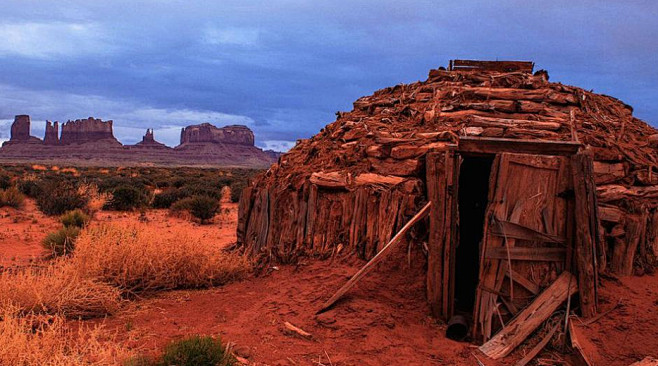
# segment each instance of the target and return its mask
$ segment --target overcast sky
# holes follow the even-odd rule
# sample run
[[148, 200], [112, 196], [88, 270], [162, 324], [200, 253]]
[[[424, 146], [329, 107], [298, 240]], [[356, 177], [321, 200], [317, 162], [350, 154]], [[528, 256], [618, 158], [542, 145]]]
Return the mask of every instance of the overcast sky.
[[547, 69], [552, 80], [615, 96], [635, 107], [635, 115], [655, 126], [658, 122], [658, 1], [411, 1], [361, 0], [255, 1], [241, 0], [179, 1], [2, 0], [2, 16], [0, 20], [0, 140], [8, 138], [10, 122], [15, 114], [31, 114], [34, 136], [43, 137], [44, 121], [92, 117], [115, 120], [115, 135], [126, 144], [139, 141], [146, 128], [155, 128], [156, 139], [173, 146], [178, 143], [181, 126], [208, 121], [216, 125], [245, 124], [255, 131], [257, 145], [283, 151], [298, 138], [308, 138], [334, 119], [336, 110], [351, 110], [352, 101], [386, 86], [426, 79], [428, 70], [446, 65], [451, 58], [535, 60], [537, 67]]

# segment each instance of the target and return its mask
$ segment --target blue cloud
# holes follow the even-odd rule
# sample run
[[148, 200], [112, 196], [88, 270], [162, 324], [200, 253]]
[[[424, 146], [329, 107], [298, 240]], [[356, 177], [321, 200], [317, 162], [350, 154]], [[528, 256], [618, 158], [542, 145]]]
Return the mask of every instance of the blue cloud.
[[[382, 87], [425, 79], [428, 70], [445, 64], [452, 58], [511, 59], [534, 60], [539, 68], [548, 69], [552, 79], [615, 96], [634, 106], [636, 115], [652, 123], [658, 123], [658, 71], [658, 42], [657, 3], [650, 1], [557, 1], [546, 3], [471, 1], [439, 3], [427, 0], [408, 2], [381, 0], [314, 2], [296, 0], [260, 1], [239, 0], [187, 2], [181, 0], [107, 1], [40, 1], [38, 7], [26, 5], [23, 0], [3, 1], [3, 18], [0, 22], [0, 83], [5, 89], [0, 100], [0, 120], [25, 112], [41, 119], [81, 118], [102, 113], [103, 119], [115, 119], [119, 127], [141, 129], [195, 122], [200, 115], [246, 117], [261, 146], [287, 146], [281, 143], [311, 136], [334, 119], [334, 111], [351, 109], [351, 101]], [[209, 121], [222, 126], [224, 117]], [[179, 113], [189, 111], [196, 117]]]

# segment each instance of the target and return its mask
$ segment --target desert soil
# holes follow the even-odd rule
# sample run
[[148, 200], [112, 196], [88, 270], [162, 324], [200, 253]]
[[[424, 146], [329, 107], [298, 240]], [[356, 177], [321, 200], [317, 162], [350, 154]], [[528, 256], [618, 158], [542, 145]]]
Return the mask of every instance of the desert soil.
[[[156, 354], [171, 340], [194, 334], [219, 336], [252, 365], [478, 365], [477, 357], [486, 366], [507, 364], [489, 360], [468, 343], [459, 343], [444, 338], [445, 325], [431, 318], [425, 300], [423, 257], [420, 253], [412, 253], [411, 260], [387, 260], [330, 310], [320, 315], [314, 315], [319, 306], [364, 263], [358, 260], [309, 260], [297, 266], [277, 266], [239, 282], [208, 290], [172, 291], [126, 303], [120, 312], [108, 318], [85, 321], [87, 325], [101, 325], [117, 334], [117, 340], [144, 354]], [[621, 305], [591, 325], [584, 326], [575, 320], [586, 351], [595, 365], [628, 365], [647, 356], [658, 357], [658, 289], [658, 275], [617, 279], [604, 278], [601, 289], [601, 310], [605, 311], [621, 301]], [[22, 210], [0, 209], [0, 255], [3, 265], [22, 265], [37, 261], [42, 254], [39, 242], [49, 232], [58, 228], [58, 222], [39, 213], [30, 200]], [[223, 204], [228, 210], [215, 219], [213, 224], [200, 226], [182, 217], [173, 217], [163, 210], [151, 210], [146, 215], [149, 224], [166, 231], [184, 232], [215, 242], [219, 249], [234, 243], [237, 208], [235, 204]], [[96, 222], [108, 222], [130, 225], [140, 220], [138, 213], [101, 212], [96, 214]], [[312, 334], [309, 339], [290, 332], [284, 325], [286, 321]], [[561, 357], [550, 353], [544, 355], [545, 359]], [[522, 348], [513, 359], [521, 356]]]

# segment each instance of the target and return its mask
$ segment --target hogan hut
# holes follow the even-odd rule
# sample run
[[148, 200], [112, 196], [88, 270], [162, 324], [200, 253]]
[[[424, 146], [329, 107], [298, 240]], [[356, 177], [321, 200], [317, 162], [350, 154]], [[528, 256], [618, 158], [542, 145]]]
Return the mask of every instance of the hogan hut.
[[356, 101], [351, 112], [337, 112], [337, 120], [310, 139], [302, 140], [243, 191], [239, 209], [238, 248], [260, 260], [290, 263], [304, 256], [354, 255], [366, 260], [372, 259], [419, 210], [431, 201], [428, 224], [419, 226], [407, 239], [427, 252], [427, 294], [433, 314], [448, 319], [459, 312], [472, 315], [472, 336], [490, 346], [484, 352], [493, 357], [505, 355], [522, 334], [495, 334], [504, 318], [532, 324], [523, 314], [552, 313], [562, 300], [578, 290], [582, 316], [596, 314], [598, 274], [606, 271], [621, 275], [652, 270], [658, 253], [658, 154], [653, 146], [657, 131], [632, 115], [632, 108], [617, 99], [549, 81], [547, 71], [534, 72], [531, 62], [492, 62], [453, 60], [447, 69], [431, 70], [426, 81], [388, 87]]

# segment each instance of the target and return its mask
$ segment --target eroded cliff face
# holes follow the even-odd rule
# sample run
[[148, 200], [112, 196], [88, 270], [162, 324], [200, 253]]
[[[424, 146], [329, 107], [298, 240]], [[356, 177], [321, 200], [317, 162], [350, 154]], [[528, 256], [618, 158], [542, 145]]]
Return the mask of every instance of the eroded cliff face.
[[181, 134], [180, 145], [191, 143], [213, 143], [234, 144], [250, 146], [254, 146], [254, 134], [248, 127], [240, 125], [233, 125], [220, 128], [217, 127], [208, 123], [204, 123], [202, 124], [189, 126], [182, 129]]
[[174, 149], [156, 141], [152, 129], [148, 129], [140, 142], [134, 145], [124, 146], [113, 136], [112, 122], [93, 118], [69, 121], [61, 125], [61, 136], [58, 135], [60, 124], [56, 122], [46, 121], [44, 140], [29, 135], [30, 127], [30, 118], [26, 115], [17, 116], [11, 128], [12, 139], [4, 143], [0, 151], [0, 162], [35, 162], [60, 164], [65, 163], [83, 165], [108, 166], [143, 165], [225, 167], [266, 168], [277, 160], [279, 154], [272, 152], [266, 152], [254, 145], [254, 133], [245, 126], [230, 126], [219, 128], [207, 123], [183, 128], [181, 135], [181, 145]]
[[41, 140], [37, 138], [30, 135], [30, 127], [31, 121], [29, 115], [16, 115], [11, 127], [11, 133], [9, 141], [4, 142], [2, 146], [11, 145], [15, 145], [41, 143]]
[[16, 115], [13, 123], [11, 127], [11, 134], [10, 141], [26, 141], [30, 139], [30, 123], [31, 123], [29, 115]]
[[73, 121], [68, 121], [61, 126], [62, 131], [60, 141], [60, 145], [79, 144], [104, 140], [119, 143], [113, 135], [112, 120], [106, 121], [90, 117], [87, 119], [81, 119]]
[[59, 145], [59, 124], [56, 120], [54, 123], [48, 120], [46, 122], [45, 133], [43, 143], [46, 145]]

